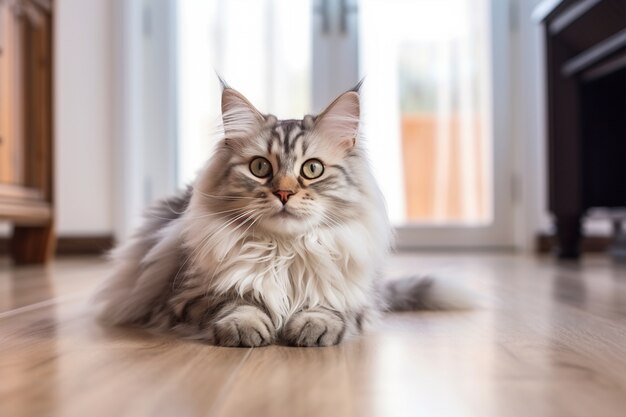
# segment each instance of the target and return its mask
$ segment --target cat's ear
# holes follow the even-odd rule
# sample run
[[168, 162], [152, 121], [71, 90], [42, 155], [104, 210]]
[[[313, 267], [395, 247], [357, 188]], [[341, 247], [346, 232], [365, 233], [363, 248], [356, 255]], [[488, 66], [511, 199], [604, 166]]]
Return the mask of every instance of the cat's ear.
[[228, 139], [247, 138], [255, 134], [262, 127], [265, 120], [264, 116], [239, 92], [223, 84], [223, 89], [221, 101], [222, 114], [222, 118], [225, 136]]
[[313, 130], [316, 134], [333, 141], [343, 149], [348, 150], [354, 147], [358, 135], [360, 116], [360, 97], [358, 91], [354, 89], [344, 93], [335, 99], [326, 109], [311, 121]]

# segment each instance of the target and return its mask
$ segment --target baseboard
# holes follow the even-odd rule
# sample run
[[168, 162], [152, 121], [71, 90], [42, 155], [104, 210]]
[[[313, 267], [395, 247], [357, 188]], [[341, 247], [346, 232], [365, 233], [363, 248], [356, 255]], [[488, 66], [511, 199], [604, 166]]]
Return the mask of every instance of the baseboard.
[[[57, 241], [56, 255], [98, 255], [103, 254], [109, 250], [114, 246], [114, 238], [110, 235], [100, 235], [96, 236], [60, 236]], [[598, 253], [607, 252], [613, 239], [607, 236], [587, 236], [582, 239], [581, 246], [581, 250], [586, 253]], [[555, 247], [555, 239], [553, 235], [543, 234], [539, 234], [536, 239], [536, 249], [537, 253], [550, 253]], [[0, 255], [4, 255], [8, 254], [8, 243], [9, 239], [5, 237], [0, 237]]]
[[[114, 238], [110, 235], [98, 235], [94, 236], [61, 236], [57, 238], [56, 255], [100, 255], [105, 253], [113, 247], [114, 243]], [[6, 237], [0, 237], [0, 255], [7, 255], [9, 251], [9, 239]]]
[[[607, 236], [587, 236], [582, 238], [581, 245], [581, 251], [584, 253], [607, 253], [614, 238]], [[536, 249], [538, 253], [548, 253], [552, 252], [556, 245], [554, 235], [541, 234], [537, 236], [536, 243]]]

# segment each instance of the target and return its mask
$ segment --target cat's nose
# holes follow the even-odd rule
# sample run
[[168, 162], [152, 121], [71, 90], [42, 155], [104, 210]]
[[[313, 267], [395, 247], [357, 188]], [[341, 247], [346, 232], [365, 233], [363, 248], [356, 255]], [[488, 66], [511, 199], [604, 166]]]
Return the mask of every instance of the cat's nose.
[[290, 190], [278, 190], [273, 193], [275, 196], [279, 198], [283, 205], [285, 205], [290, 197], [294, 194], [294, 192]]

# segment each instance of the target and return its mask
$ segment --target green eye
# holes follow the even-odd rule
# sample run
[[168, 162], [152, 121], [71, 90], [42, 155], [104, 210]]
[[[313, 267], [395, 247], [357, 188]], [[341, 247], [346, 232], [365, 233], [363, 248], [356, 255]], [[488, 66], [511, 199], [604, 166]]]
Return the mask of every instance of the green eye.
[[302, 165], [301, 172], [302, 176], [308, 179], [315, 179], [319, 177], [323, 174], [324, 170], [324, 166], [322, 162], [317, 159], [309, 159]]
[[266, 159], [262, 157], [255, 157], [250, 163], [249, 168], [252, 174], [260, 178], [264, 178], [269, 176], [272, 172], [272, 166], [270, 162]]

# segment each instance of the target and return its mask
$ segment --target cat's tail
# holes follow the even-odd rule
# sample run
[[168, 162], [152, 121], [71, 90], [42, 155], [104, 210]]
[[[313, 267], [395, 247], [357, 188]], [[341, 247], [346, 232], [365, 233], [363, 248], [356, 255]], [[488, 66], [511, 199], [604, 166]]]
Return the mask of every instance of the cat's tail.
[[459, 283], [441, 276], [430, 276], [417, 276], [385, 281], [382, 286], [382, 300], [387, 310], [394, 311], [439, 310], [468, 310], [478, 308], [479, 304], [475, 295], [470, 290]]

